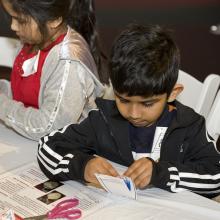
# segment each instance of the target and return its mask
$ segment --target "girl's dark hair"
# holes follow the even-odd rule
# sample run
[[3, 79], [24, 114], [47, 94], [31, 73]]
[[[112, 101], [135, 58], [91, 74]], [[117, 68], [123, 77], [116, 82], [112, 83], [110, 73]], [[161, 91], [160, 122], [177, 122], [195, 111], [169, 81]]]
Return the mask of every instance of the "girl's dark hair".
[[110, 59], [110, 77], [114, 90], [122, 94], [126, 94], [129, 96], [139, 96], [148, 97], [165, 93], [169, 96], [177, 80], [180, 61], [179, 51], [176, 45], [165, 29], [164, 29], [156, 25], [141, 26], [143, 25], [132, 24], [127, 27], [119, 36], [114, 43], [112, 49]]
[[108, 73], [106, 65], [107, 59], [103, 52], [101, 50], [99, 42], [98, 35], [96, 28], [96, 20], [94, 2], [93, 0], [8, 0], [12, 5], [13, 9], [18, 13], [30, 16], [37, 22], [40, 31], [43, 37], [47, 36], [46, 22], [52, 20], [62, 17], [64, 22], [66, 23], [82, 35], [87, 42], [89, 46], [94, 59], [98, 69], [100, 81], [108, 84]]

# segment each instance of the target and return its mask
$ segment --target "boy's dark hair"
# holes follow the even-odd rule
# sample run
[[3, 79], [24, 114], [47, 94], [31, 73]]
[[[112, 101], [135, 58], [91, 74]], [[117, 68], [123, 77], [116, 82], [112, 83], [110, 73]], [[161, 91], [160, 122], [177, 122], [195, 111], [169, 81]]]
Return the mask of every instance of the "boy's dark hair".
[[94, 0], [8, 0], [12, 5], [13, 9], [18, 13], [26, 15], [31, 17], [37, 22], [39, 29], [44, 39], [47, 35], [46, 22], [62, 17], [64, 22], [66, 23], [81, 34], [87, 42], [89, 46], [95, 61], [98, 68], [100, 79], [103, 83], [108, 83], [108, 76], [106, 66], [104, 64], [106, 60], [106, 57], [101, 50], [99, 42], [98, 35], [96, 28], [96, 20], [94, 4]]
[[113, 87], [116, 92], [130, 96], [139, 96], [148, 97], [165, 93], [169, 96], [177, 80], [180, 61], [179, 50], [167, 32], [161, 27], [155, 25], [144, 26], [135, 24], [131, 24], [121, 33], [114, 43], [111, 53], [110, 60], [110, 77]]

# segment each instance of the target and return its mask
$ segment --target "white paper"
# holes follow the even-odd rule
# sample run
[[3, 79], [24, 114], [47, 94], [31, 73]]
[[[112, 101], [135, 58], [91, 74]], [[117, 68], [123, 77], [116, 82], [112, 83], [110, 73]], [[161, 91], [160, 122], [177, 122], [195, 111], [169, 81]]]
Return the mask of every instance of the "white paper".
[[97, 179], [102, 186], [107, 192], [115, 194], [129, 198], [136, 199], [137, 199], [136, 189], [134, 184], [131, 178], [123, 176], [121, 177], [116, 177], [105, 175], [99, 174], [95, 174]]
[[14, 146], [3, 143], [0, 143], [0, 156], [4, 156], [3, 155], [14, 151], [18, 151], [18, 148]]
[[110, 199], [105, 197], [94, 190], [74, 181], [68, 181], [64, 183], [54, 183], [48, 182], [48, 180], [39, 168], [37, 164], [31, 163], [6, 173], [0, 175], [0, 213], [7, 209], [11, 209], [19, 216], [23, 218], [35, 216], [45, 214], [55, 206], [59, 202], [68, 198], [75, 198], [79, 199], [79, 205], [77, 208], [81, 209], [82, 213], [82, 216], [87, 216], [92, 213], [109, 204], [113, 201]]
[[4, 210], [1, 214], [0, 212], [0, 219], [3, 220], [15, 220], [16, 219], [14, 213], [15, 212], [11, 209], [6, 209], [8, 210]]

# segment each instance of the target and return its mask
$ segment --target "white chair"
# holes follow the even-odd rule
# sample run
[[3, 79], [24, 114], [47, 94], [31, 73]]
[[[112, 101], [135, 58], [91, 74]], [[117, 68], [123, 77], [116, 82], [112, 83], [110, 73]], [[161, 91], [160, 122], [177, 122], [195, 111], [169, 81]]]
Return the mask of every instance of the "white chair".
[[213, 104], [209, 114], [207, 118], [206, 125], [207, 125], [207, 129], [209, 133], [214, 139], [216, 142], [220, 134], [220, 90], [219, 90]]
[[176, 99], [185, 105], [189, 106], [195, 110], [198, 113], [202, 115], [206, 118], [207, 118], [217, 92], [220, 84], [220, 76], [216, 74], [212, 74], [208, 75], [204, 81], [205, 82], [201, 82], [192, 76], [188, 74], [181, 70], [179, 72], [178, 81], [176, 82], [183, 84], [184, 88], [184, 89], [181, 94]]
[[9, 67], [11, 68], [13, 65], [14, 60], [20, 44], [20, 41], [18, 39], [6, 37], [1, 36], [0, 39], [0, 66]]
[[105, 85], [105, 89], [104, 94], [102, 98], [110, 100], [114, 100], [115, 98], [113, 88], [111, 82], [110, 85]]

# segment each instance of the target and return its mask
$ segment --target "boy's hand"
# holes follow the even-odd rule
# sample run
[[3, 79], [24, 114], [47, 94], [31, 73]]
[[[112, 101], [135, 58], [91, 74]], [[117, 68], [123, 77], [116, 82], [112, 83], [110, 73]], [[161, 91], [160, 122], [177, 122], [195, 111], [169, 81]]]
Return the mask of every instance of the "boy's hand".
[[123, 175], [130, 177], [133, 181], [134, 182], [136, 187], [139, 188], [143, 188], [147, 186], [150, 183], [152, 175], [153, 166], [152, 161], [146, 158], [142, 158], [140, 159], [135, 161], [127, 170]]
[[84, 177], [86, 181], [95, 185], [100, 186], [100, 185], [94, 174], [96, 173], [101, 174], [113, 176], [119, 176], [118, 172], [114, 169], [112, 165], [105, 159], [101, 157], [97, 157], [88, 161], [88, 162], [86, 165], [84, 173]]

